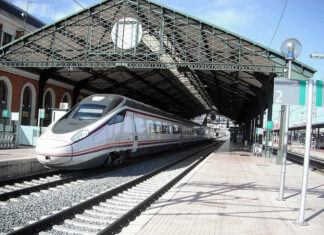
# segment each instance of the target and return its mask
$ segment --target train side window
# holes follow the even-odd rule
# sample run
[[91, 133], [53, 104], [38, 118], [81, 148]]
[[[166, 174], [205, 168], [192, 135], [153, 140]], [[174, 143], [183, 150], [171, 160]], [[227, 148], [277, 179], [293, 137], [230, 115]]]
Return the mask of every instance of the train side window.
[[162, 127], [162, 134], [166, 134], [169, 133], [169, 129], [168, 126], [164, 125]]
[[156, 125], [156, 133], [162, 133], [162, 129], [161, 125]]
[[180, 133], [179, 128], [177, 125], [173, 125], [173, 133], [175, 134], [179, 134]]
[[154, 124], [150, 124], [150, 133], [155, 134], [156, 132], [156, 125]]
[[108, 125], [110, 125], [118, 123], [123, 122], [125, 117], [126, 111], [127, 110], [125, 110], [121, 112], [112, 117], [108, 122]]

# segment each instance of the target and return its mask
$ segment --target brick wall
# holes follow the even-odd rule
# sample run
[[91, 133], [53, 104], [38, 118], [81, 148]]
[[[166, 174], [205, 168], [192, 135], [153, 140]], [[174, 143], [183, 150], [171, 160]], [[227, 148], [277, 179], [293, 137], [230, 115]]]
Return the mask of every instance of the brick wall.
[[[26, 83], [31, 83], [35, 87], [36, 93], [36, 99], [35, 103], [36, 105], [35, 109], [38, 109], [37, 108], [38, 100], [38, 91], [39, 87], [38, 85], [38, 81], [18, 75], [10, 73], [3, 71], [0, 70], [0, 76], [4, 76], [8, 78], [11, 82], [12, 88], [12, 95], [11, 108], [11, 112], [19, 112], [21, 104], [20, 104], [22, 92], [23, 92], [22, 89]], [[54, 90], [55, 94], [55, 108], [59, 108], [59, 104], [61, 101], [63, 96], [66, 92], [70, 94], [72, 100], [73, 95], [73, 91], [68, 89], [57, 86], [50, 84], [46, 84], [45, 87], [44, 92], [45, 92], [47, 88], [51, 88]], [[84, 98], [89, 95], [87, 95], [82, 93], [79, 94]], [[34, 119], [38, 118], [37, 117], [38, 112], [35, 110], [35, 116]]]

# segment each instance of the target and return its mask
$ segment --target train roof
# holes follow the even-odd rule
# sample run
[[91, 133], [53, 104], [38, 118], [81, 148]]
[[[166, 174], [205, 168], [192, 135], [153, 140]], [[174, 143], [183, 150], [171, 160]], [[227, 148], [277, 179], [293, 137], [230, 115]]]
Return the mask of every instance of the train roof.
[[[161, 110], [152, 106], [146, 104], [129, 98], [124, 96], [113, 94], [96, 94], [87, 97], [80, 102], [80, 104], [87, 103], [95, 101], [97, 105], [98, 104], [107, 105], [108, 100], [114, 103], [119, 100], [122, 101], [123, 98], [124, 102], [124, 105], [129, 107], [132, 108], [141, 110], [147, 112], [151, 113], [171, 119], [179, 120], [184, 123], [192, 125], [197, 125], [202, 126], [199, 124], [191, 121]], [[100, 99], [99, 97], [104, 97], [104, 99]]]

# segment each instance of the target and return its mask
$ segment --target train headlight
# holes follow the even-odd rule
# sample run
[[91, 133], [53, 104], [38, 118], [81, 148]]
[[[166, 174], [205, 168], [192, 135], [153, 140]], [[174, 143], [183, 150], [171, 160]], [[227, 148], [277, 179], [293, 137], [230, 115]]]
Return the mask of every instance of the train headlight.
[[71, 139], [74, 143], [75, 142], [86, 137], [87, 135], [88, 137], [89, 131], [85, 130], [82, 130], [80, 131], [74, 135]]

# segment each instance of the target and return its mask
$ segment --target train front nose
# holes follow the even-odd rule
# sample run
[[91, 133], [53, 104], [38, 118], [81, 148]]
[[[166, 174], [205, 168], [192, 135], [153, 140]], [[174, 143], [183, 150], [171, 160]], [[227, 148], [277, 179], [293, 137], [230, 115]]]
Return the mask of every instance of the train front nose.
[[49, 167], [55, 167], [70, 162], [72, 159], [72, 147], [69, 142], [58, 140], [45, 139], [39, 138], [37, 142], [36, 149], [36, 154], [38, 161], [45, 165]]

